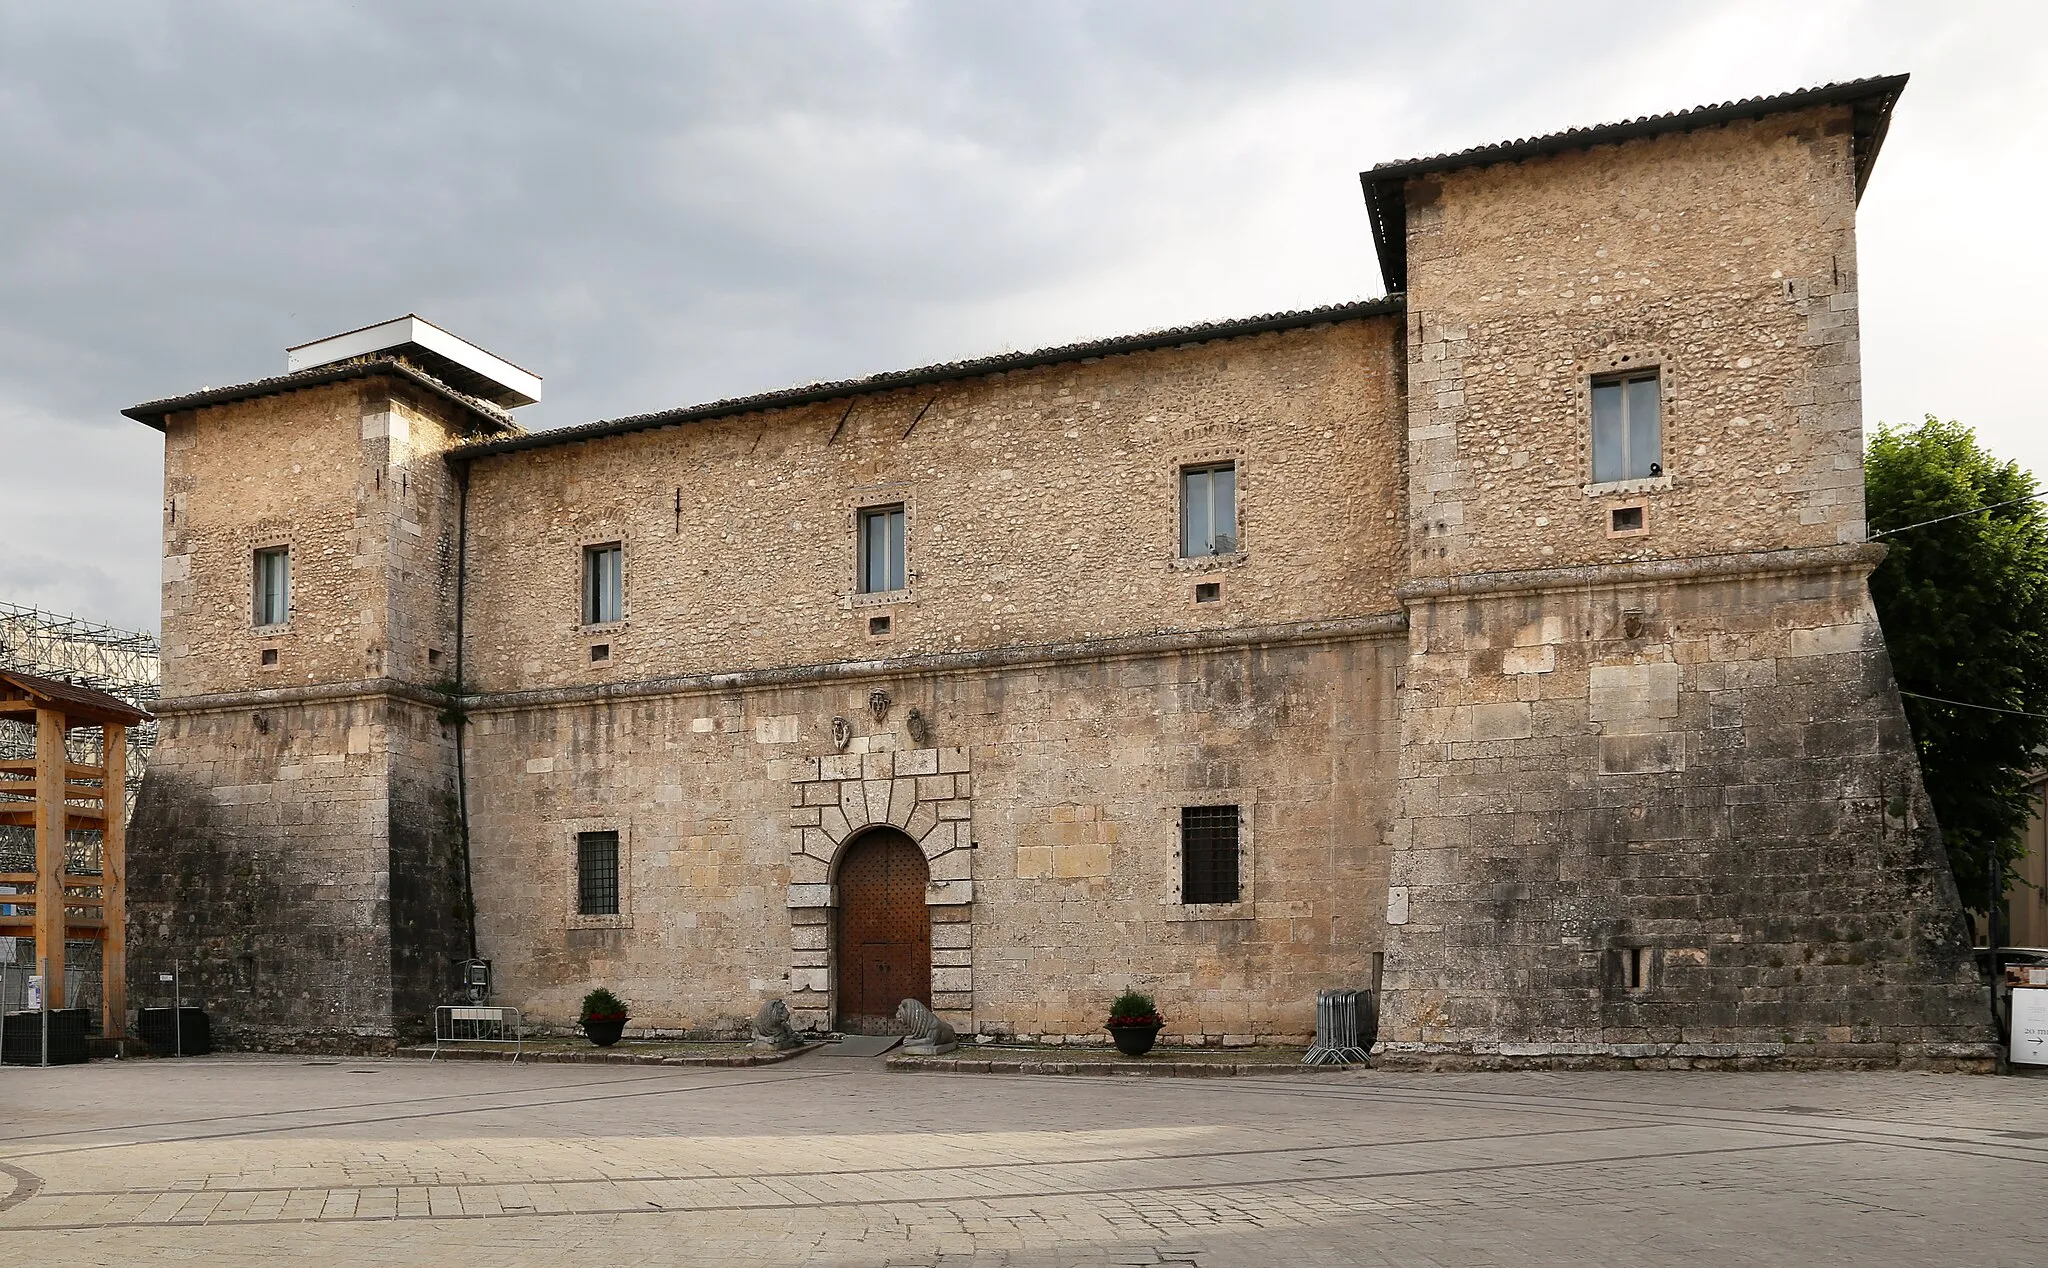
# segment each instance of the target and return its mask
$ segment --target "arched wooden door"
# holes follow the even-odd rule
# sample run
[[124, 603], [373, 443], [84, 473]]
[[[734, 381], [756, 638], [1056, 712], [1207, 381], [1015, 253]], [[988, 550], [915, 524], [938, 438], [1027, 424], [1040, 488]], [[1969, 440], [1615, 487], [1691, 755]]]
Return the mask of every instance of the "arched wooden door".
[[864, 834], [848, 846], [838, 869], [838, 938], [837, 943], [838, 1029], [851, 1033], [894, 1033], [902, 1029], [893, 1018], [902, 1000], [909, 998], [930, 1006], [931, 974], [930, 922], [925, 898], [929, 872], [920, 848], [904, 834], [886, 829]]

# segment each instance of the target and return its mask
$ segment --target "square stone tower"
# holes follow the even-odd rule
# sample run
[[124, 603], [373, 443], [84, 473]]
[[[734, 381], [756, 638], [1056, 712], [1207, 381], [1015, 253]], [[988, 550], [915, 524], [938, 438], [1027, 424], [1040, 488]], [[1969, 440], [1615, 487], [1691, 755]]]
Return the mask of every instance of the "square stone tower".
[[1901, 78], [1872, 80], [1377, 168], [1364, 175], [1389, 288], [1407, 293], [1409, 663], [1401, 707], [1400, 809], [1388, 905], [1384, 1057], [1393, 1061], [1954, 1056], [1987, 1037], [1959, 913], [1864, 580], [1884, 551], [1864, 542], [1855, 217]]
[[539, 379], [413, 316], [293, 349], [286, 376], [138, 406], [125, 412], [165, 433], [162, 735], [131, 834], [131, 955], [140, 972], [180, 960], [199, 998], [264, 1000], [263, 1008], [230, 1021], [246, 1043], [384, 1040], [416, 1027], [454, 985], [455, 963], [470, 951], [464, 839], [449, 693], [457, 679], [459, 486], [442, 454], [465, 438], [515, 431], [504, 410], [538, 397]]

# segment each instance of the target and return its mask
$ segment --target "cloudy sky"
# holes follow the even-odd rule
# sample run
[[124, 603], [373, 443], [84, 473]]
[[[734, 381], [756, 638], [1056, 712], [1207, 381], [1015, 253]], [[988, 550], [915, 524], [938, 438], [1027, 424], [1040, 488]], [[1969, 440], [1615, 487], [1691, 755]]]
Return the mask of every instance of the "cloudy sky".
[[2047, 285], [2041, 109], [2048, 90], [2048, 5], [1835, 0], [1758, 3], [977, 3], [377, 3], [11, 0], [0, 22], [0, 597], [141, 628], [157, 625], [159, 437], [116, 412], [141, 400], [281, 373], [286, 346], [413, 310], [545, 376], [546, 401], [519, 413], [535, 429], [811, 381], [1165, 325], [1336, 302], [1380, 293], [1356, 173], [1373, 162], [1900, 69], [1913, 74], [1861, 213], [1867, 423], [1938, 413], [1974, 423], [1994, 447], [2048, 476], [2048, 436], [2026, 367], [2039, 359]]

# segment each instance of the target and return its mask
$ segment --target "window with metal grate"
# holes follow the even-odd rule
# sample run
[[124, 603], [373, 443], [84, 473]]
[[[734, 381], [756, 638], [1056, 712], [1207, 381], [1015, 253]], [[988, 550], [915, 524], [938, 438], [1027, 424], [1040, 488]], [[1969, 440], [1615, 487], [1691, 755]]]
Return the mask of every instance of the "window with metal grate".
[[1183, 807], [1181, 813], [1182, 903], [1187, 904], [1238, 902], [1239, 897], [1238, 851], [1239, 809], [1236, 805]]
[[619, 834], [615, 831], [579, 832], [577, 839], [579, 894], [578, 913], [584, 915], [615, 915], [619, 913]]

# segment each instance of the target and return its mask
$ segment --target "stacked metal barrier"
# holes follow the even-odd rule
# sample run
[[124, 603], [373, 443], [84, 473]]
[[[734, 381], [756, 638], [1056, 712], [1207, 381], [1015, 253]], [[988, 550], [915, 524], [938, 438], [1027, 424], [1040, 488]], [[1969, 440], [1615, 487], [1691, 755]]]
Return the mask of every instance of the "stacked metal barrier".
[[1367, 1063], [1369, 1049], [1375, 1038], [1377, 1025], [1376, 1002], [1372, 990], [1331, 990], [1319, 993], [1317, 1003], [1317, 1034], [1315, 1043], [1304, 1056], [1303, 1063], [1309, 1065]]

